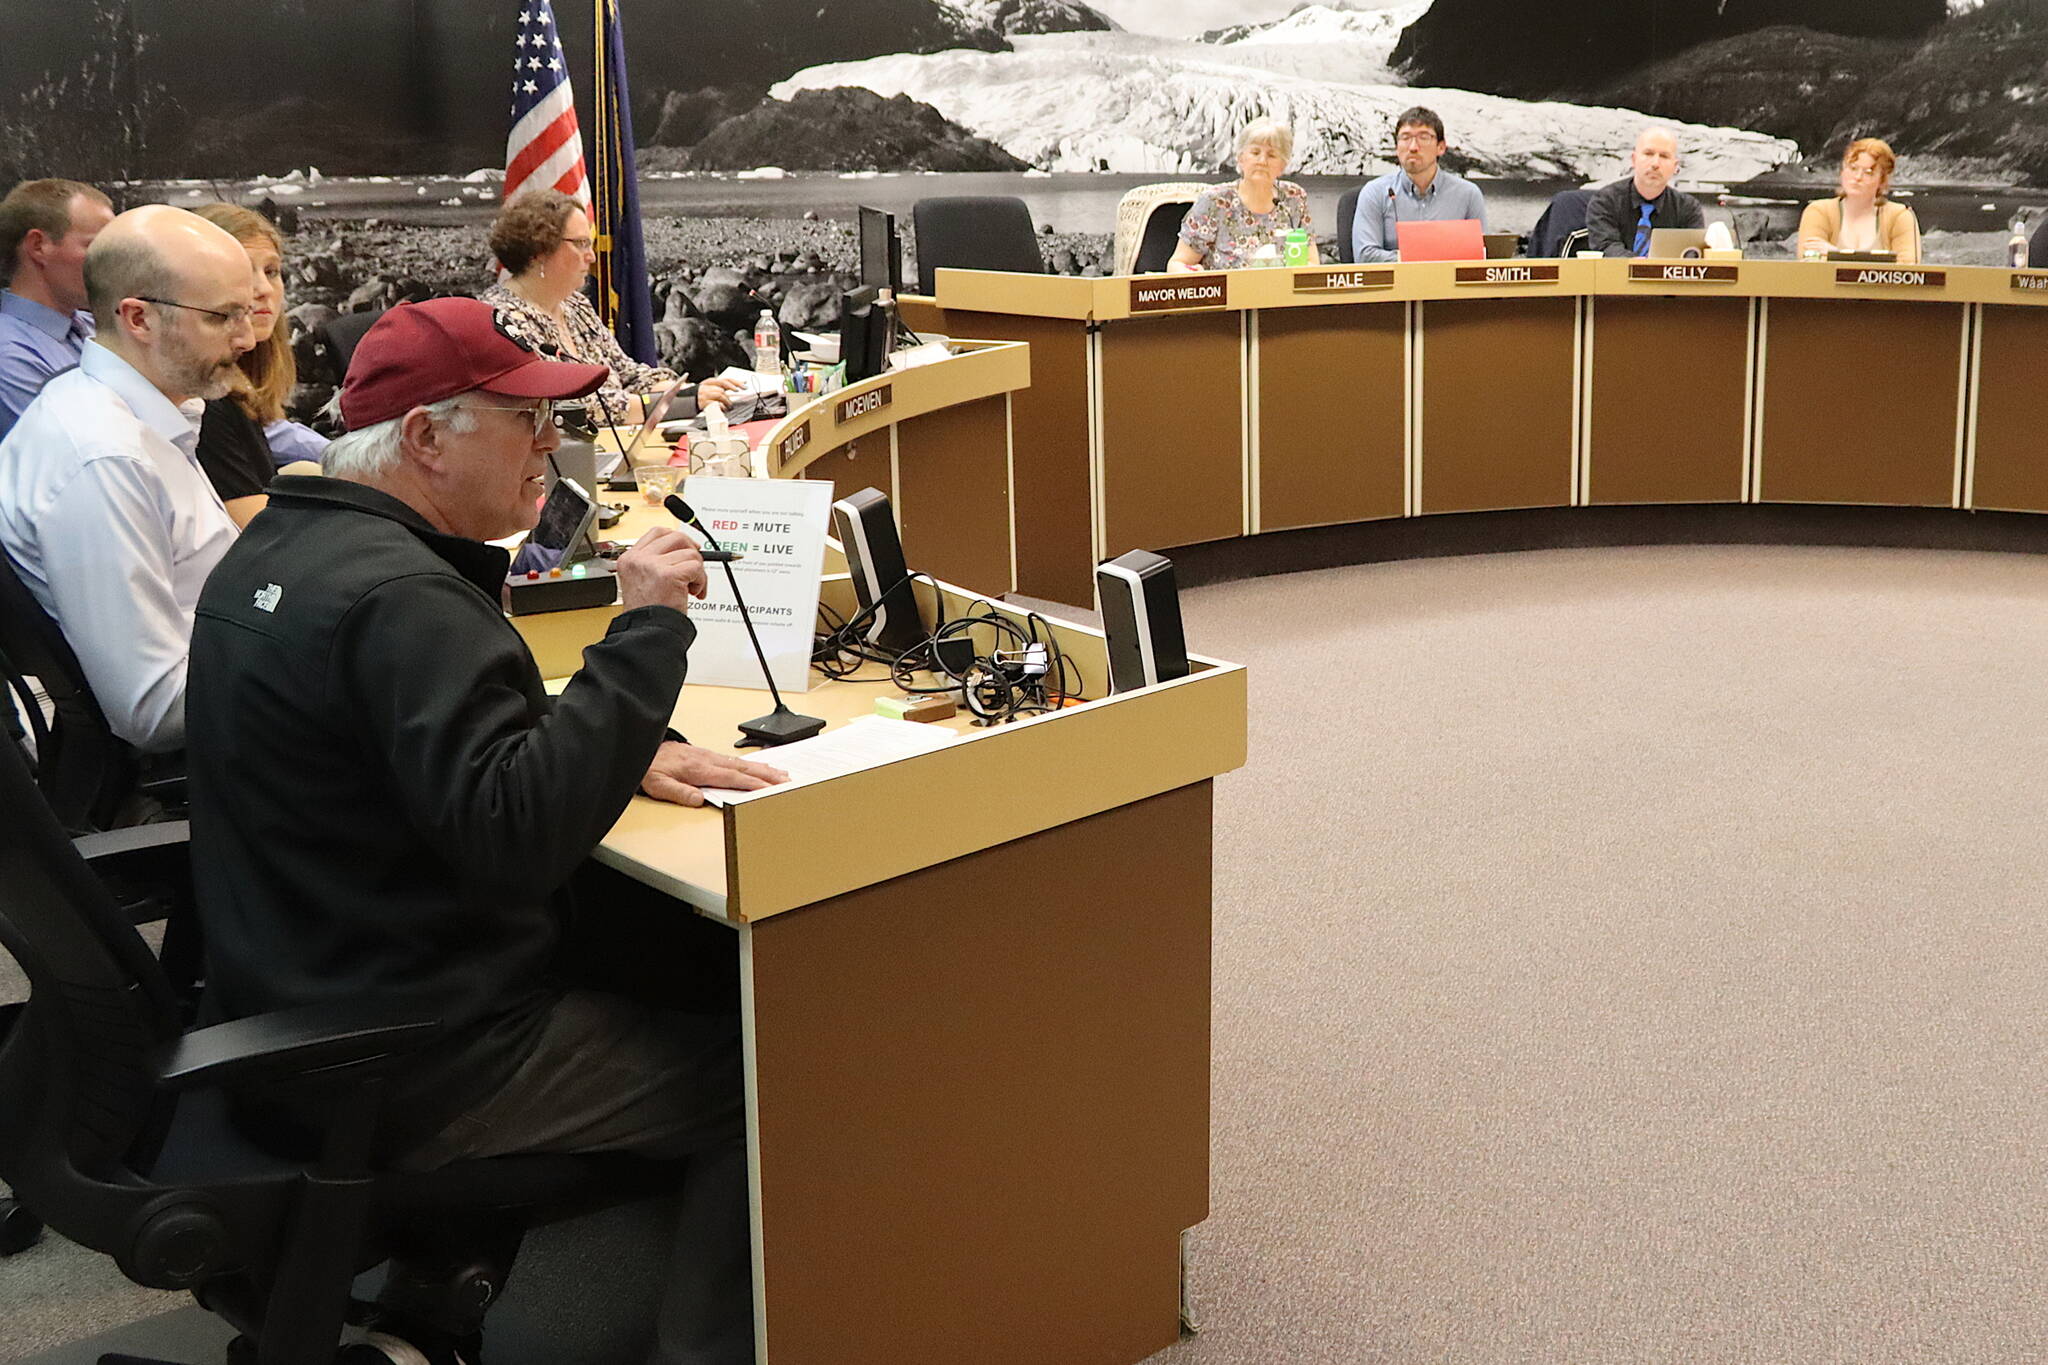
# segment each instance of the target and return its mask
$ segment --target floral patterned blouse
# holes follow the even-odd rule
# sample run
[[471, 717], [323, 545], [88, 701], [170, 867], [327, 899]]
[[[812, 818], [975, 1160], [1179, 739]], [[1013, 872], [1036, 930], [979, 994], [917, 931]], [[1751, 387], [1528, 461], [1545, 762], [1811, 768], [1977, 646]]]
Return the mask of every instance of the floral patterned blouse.
[[610, 330], [605, 327], [587, 296], [580, 292], [570, 296], [562, 310], [566, 320], [566, 328], [545, 309], [500, 283], [482, 293], [481, 300], [517, 315], [537, 335], [554, 340], [567, 356], [589, 363], [604, 364], [612, 371], [612, 380], [597, 392], [615, 419], [623, 417], [629, 397], [657, 391], [678, 377], [673, 370], [640, 363], [625, 353]]
[[1266, 214], [1254, 213], [1243, 203], [1235, 183], [1210, 187], [1200, 192], [1182, 223], [1180, 239], [1201, 253], [1203, 269], [1224, 270], [1248, 267], [1253, 252], [1263, 245], [1276, 242], [1277, 235], [1296, 228], [1312, 231], [1308, 197], [1301, 185], [1283, 180], [1276, 182], [1274, 208]]

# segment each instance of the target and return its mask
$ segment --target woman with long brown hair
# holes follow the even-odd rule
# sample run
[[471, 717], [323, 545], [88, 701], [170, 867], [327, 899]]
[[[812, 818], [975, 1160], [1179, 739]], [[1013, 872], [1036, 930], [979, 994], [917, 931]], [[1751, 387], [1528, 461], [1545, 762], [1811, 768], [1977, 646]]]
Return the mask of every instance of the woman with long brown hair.
[[[265, 430], [286, 424], [285, 407], [297, 382], [297, 367], [284, 320], [283, 235], [268, 219], [253, 210], [226, 202], [200, 206], [192, 211], [235, 236], [247, 252], [255, 279], [256, 306], [251, 318], [257, 344], [239, 360], [239, 376], [228, 396], [208, 402], [195, 453], [236, 525], [243, 526], [267, 504], [267, 487], [278, 469]], [[318, 472], [310, 464], [301, 472]]]

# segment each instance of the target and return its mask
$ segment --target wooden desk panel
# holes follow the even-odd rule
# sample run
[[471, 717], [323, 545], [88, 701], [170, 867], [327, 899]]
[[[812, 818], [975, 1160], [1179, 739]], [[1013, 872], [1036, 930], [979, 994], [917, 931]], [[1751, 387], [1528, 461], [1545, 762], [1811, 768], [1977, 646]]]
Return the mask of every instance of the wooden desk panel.
[[1114, 557], [1137, 547], [1152, 550], [1239, 536], [1244, 530], [1242, 315], [1234, 311], [1130, 320], [1107, 325], [1100, 336], [1103, 558]]
[[1016, 513], [1017, 590], [1042, 599], [1088, 607], [1094, 601], [1087, 331], [1082, 321], [949, 310], [932, 317], [919, 311], [920, 324], [935, 322], [949, 336], [1022, 341], [1030, 345], [1031, 386], [1013, 394], [1014, 490]]
[[2048, 512], [2048, 449], [2040, 401], [2044, 380], [2048, 378], [2048, 310], [1985, 307], [1978, 364], [1977, 421], [1973, 508]]
[[1778, 298], [1766, 304], [1759, 442], [1760, 496], [1763, 501], [1942, 507], [1953, 504], [1965, 307], [1875, 299], [1839, 302]]
[[[1179, 1332], [1178, 1235], [1208, 1215], [1211, 788], [1205, 781], [771, 919], [747, 929], [761, 1285], [767, 1365], [1041, 1365], [1045, 1362], [1137, 1362], [1174, 1343]], [[1022, 904], [994, 888], [1030, 888]]]
[[1395, 301], [1377, 307], [1335, 306], [1259, 312], [1259, 532], [1401, 516], [1405, 509], [1406, 453], [1406, 306]]
[[901, 498], [895, 510], [908, 565], [950, 583], [971, 583], [993, 594], [1015, 589], [1011, 551], [1008, 398], [992, 397], [925, 415], [897, 426], [896, 448], [898, 484]]
[[1602, 297], [1592, 303], [1591, 386], [1586, 421], [1588, 501], [1592, 504], [1742, 502], [1749, 387], [1750, 303], [1746, 298]]
[[1571, 504], [1577, 372], [1576, 357], [1577, 304], [1572, 298], [1532, 298], [1431, 302], [1421, 305], [1423, 386], [1419, 467], [1422, 512], [1433, 513], [1567, 505]]

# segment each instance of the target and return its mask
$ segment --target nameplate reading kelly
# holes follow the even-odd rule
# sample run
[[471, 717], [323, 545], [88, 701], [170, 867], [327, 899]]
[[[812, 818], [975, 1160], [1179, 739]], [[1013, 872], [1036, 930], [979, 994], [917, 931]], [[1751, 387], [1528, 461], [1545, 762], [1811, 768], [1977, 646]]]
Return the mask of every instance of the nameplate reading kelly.
[[1390, 269], [1366, 269], [1362, 270], [1329, 270], [1298, 272], [1293, 277], [1293, 293], [1335, 293], [1390, 289], [1394, 283], [1394, 272]]
[[786, 463], [798, 455], [811, 443], [812, 435], [811, 424], [806, 420], [779, 443], [777, 449], [779, 459]]
[[1841, 284], [1899, 288], [1936, 288], [1945, 286], [1946, 271], [1935, 270], [1903, 269], [1883, 267], [1869, 267], [1851, 268], [1846, 267], [1837, 269], [1837, 283]]
[[1562, 269], [1557, 265], [1504, 265], [1506, 266], [1459, 267], [1454, 278], [1457, 285], [1513, 285], [1559, 283]]
[[1734, 283], [1739, 282], [1739, 268], [1731, 265], [1651, 264], [1630, 264], [1628, 278], [1633, 282], [1687, 284]]
[[1130, 287], [1130, 311], [1134, 313], [1220, 308], [1228, 305], [1228, 276], [1217, 274], [1179, 276], [1168, 280], [1150, 278], [1132, 281]]
[[873, 390], [842, 401], [836, 408], [836, 421], [843, 424], [888, 407], [893, 402], [892, 385], [885, 384]]
[[2048, 293], [2048, 273], [2016, 273], [2011, 278], [2011, 290], [2021, 292]]

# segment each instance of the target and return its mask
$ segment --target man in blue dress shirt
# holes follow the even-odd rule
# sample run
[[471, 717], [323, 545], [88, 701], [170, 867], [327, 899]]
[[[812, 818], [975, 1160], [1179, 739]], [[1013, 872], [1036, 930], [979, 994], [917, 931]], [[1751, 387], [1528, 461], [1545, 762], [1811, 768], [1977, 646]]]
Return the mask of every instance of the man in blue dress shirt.
[[1447, 148], [1443, 120], [1428, 108], [1416, 107], [1401, 114], [1396, 124], [1396, 158], [1400, 169], [1370, 181], [1360, 193], [1352, 225], [1354, 261], [1361, 263], [1386, 263], [1398, 260], [1397, 222], [1478, 220], [1485, 231], [1486, 211], [1484, 196], [1474, 184], [1437, 164]]
[[0, 294], [0, 438], [4, 438], [49, 378], [78, 365], [84, 345], [94, 334], [83, 276], [85, 256], [95, 237], [114, 217], [107, 195], [90, 186], [70, 180], [46, 179], [18, 184], [0, 203], [0, 271], [7, 286]]

